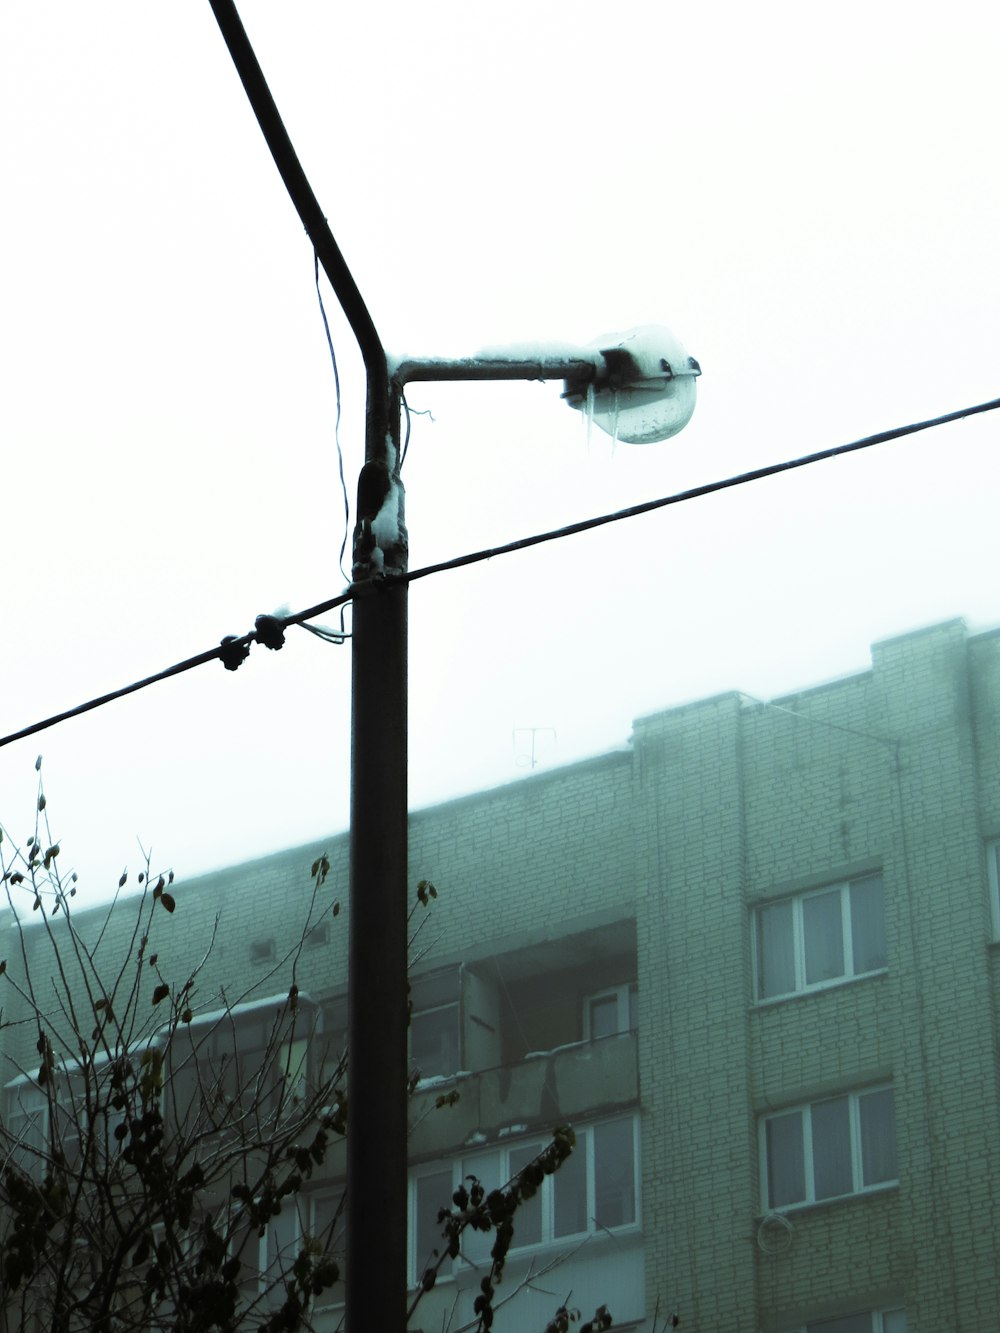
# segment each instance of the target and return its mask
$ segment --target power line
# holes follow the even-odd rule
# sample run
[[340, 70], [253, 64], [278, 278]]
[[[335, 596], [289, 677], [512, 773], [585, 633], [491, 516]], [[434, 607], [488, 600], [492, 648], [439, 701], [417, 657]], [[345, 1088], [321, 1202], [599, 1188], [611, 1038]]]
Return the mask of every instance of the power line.
[[[285, 628], [298, 625], [311, 629], [305, 622], [392, 582], [411, 582], [445, 571], [456, 569], [604, 526], [870, 447], [945, 424], [1000, 408], [1000, 398], [909, 425], [895, 428], [844, 444], [736, 475], [497, 546], [473, 552], [402, 574], [350, 585], [343, 593], [299, 612], [282, 616], [262, 615], [257, 617], [254, 630], [242, 636], [227, 636], [220, 645], [185, 659], [159, 672], [40, 721], [0, 738], [0, 748], [143, 689], [217, 659], [229, 670], [236, 670], [247, 656], [254, 641], [276, 650], [283, 646]], [[337, 641], [340, 636], [333, 634], [330, 641]]]
[[917, 423], [888, 430], [848, 443], [722, 479], [596, 517], [576, 522], [562, 527], [412, 571], [404, 577], [409, 583], [429, 575], [475, 563], [651, 512], [660, 509], [870, 447], [961, 419], [1000, 408], [1000, 398]]
[[299, 613], [280, 617], [258, 616], [256, 629], [241, 637], [227, 635], [218, 646], [183, 660], [159, 672], [25, 727], [0, 739], [0, 748], [167, 679], [184, 673], [213, 660], [221, 660], [228, 669], [235, 670], [247, 656], [251, 644], [259, 641], [270, 647], [279, 648], [283, 645], [283, 630], [286, 625], [297, 625], [352, 600], [358, 590], [352, 588], [337, 596]]

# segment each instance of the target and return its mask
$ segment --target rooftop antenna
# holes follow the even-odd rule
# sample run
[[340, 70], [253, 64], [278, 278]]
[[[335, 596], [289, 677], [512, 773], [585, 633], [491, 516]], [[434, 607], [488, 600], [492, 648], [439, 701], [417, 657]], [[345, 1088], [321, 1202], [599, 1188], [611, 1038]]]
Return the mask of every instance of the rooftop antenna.
[[[551, 734], [552, 738], [557, 739], [557, 731], [551, 727], [515, 727], [512, 731], [512, 738], [515, 754], [515, 762], [518, 767], [527, 767], [533, 770], [537, 765], [536, 739], [539, 734]], [[530, 753], [518, 752], [518, 735], [530, 735]]]

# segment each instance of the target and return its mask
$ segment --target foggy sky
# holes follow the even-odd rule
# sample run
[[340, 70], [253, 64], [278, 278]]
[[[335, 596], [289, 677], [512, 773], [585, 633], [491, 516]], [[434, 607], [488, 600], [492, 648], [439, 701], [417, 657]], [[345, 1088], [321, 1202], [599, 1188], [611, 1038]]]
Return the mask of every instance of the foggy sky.
[[[602, 330], [666, 322], [703, 365], [698, 408], [686, 431], [668, 444], [633, 450], [591, 437], [552, 384], [413, 386], [413, 434], [404, 474], [414, 567], [998, 396], [1000, 186], [994, 169], [1000, 17], [961, 0], [942, 18], [929, 5], [637, 4], [609, 25], [605, 9], [512, 3], [502, 19], [469, 5], [341, 7], [244, 1], [240, 11], [304, 166], [389, 351], [442, 355], [531, 338], [585, 342]], [[0, 13], [3, 180], [0, 441], [3, 530], [0, 732], [6, 733], [249, 630], [258, 612], [307, 606], [340, 592], [343, 521], [334, 437], [334, 382], [313, 285], [312, 251], [276, 173], [206, 2], [157, 8], [111, 0], [98, 11], [59, 0]], [[989, 416], [414, 585], [411, 594], [411, 793], [414, 806], [521, 775], [528, 727], [546, 765], [626, 743], [633, 716], [734, 687], [766, 698], [867, 666], [870, 641], [958, 614], [978, 628], [1000, 621], [995, 449], [1000, 420]], [[350, 653], [294, 631], [280, 654], [257, 648], [235, 676], [215, 663], [0, 751], [0, 821], [22, 838], [34, 819], [34, 756], [42, 751], [54, 827], [87, 892], [104, 892], [144, 844], [182, 876], [340, 829], [347, 823]], [[325, 288], [342, 379], [341, 439], [351, 502], [363, 452], [364, 378], [350, 334]]]

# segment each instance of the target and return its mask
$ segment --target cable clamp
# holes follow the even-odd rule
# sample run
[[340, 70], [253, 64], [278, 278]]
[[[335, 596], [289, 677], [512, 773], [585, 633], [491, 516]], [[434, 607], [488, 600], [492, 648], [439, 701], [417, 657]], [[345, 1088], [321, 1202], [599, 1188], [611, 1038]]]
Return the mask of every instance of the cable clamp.
[[250, 645], [234, 635], [227, 635], [221, 641], [219, 656], [225, 669], [231, 671], [236, 671], [249, 655]]
[[282, 618], [268, 614], [261, 614], [256, 617], [255, 624], [257, 640], [269, 649], [277, 651], [283, 647], [285, 642], [284, 628], [285, 622]]

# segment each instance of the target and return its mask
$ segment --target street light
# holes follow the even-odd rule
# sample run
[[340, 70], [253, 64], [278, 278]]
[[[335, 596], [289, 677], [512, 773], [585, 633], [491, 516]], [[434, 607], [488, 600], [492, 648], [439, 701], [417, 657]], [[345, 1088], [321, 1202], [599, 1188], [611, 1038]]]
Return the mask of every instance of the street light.
[[669, 438], [683, 428], [693, 413], [698, 365], [667, 330], [649, 327], [599, 339], [590, 348], [541, 346], [488, 350], [463, 360], [366, 358], [369, 382], [365, 464], [359, 478], [353, 553], [352, 779], [350, 845], [349, 1066], [347, 1325], [349, 1333], [368, 1328], [403, 1333], [407, 1258], [407, 834], [407, 538], [404, 489], [400, 475], [400, 415], [404, 388], [414, 382], [529, 380], [564, 380], [564, 398], [618, 440], [642, 443]]
[[693, 415], [696, 394], [695, 381], [701, 372], [698, 362], [686, 352], [679, 340], [665, 327], [648, 324], [621, 333], [600, 335], [585, 347], [540, 345], [485, 350], [472, 357], [459, 360], [399, 360], [389, 371], [401, 387], [416, 380], [564, 379], [563, 398], [615, 439], [624, 443], [644, 444], [664, 441], [681, 431]]
[[598, 349], [604, 362], [603, 375], [597, 382], [584, 383], [567, 377], [563, 396], [572, 407], [585, 411], [596, 424], [617, 441], [632, 444], [660, 443], [680, 432], [687, 425], [695, 408], [696, 380], [701, 368], [669, 330], [660, 326], [641, 326], [618, 335], [603, 335], [590, 345]]

